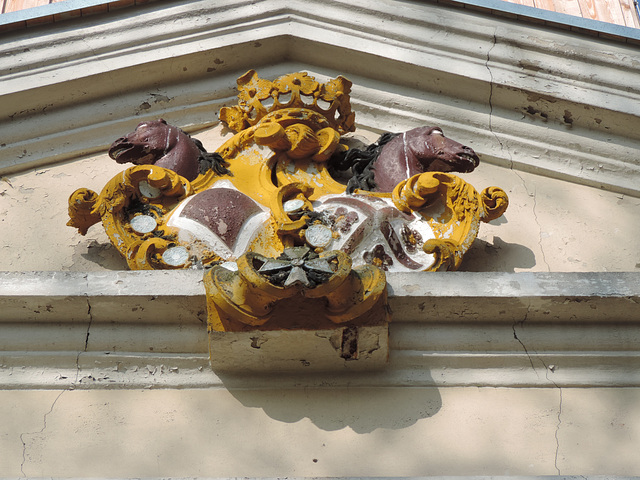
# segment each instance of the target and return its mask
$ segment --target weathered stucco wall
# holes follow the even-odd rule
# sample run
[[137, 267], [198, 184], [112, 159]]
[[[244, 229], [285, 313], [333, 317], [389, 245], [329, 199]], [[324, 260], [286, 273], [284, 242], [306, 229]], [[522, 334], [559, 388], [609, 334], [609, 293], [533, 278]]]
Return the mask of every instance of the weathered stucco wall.
[[[467, 254], [461, 270], [516, 272], [526, 271], [575, 272], [602, 271], [637, 271], [640, 260], [636, 239], [640, 237], [640, 199], [555, 179], [483, 163], [474, 172], [459, 175], [479, 190], [494, 185], [503, 188], [509, 194], [510, 206], [503, 218], [481, 226], [478, 240]], [[110, 243], [100, 224], [92, 227], [84, 238], [67, 225], [67, 197], [78, 188], [85, 187], [100, 192], [107, 181], [127, 167], [118, 164], [103, 154], [4, 177], [0, 185], [0, 243], [2, 250], [0, 270], [61, 270], [90, 271], [106, 269], [127, 269], [126, 264]], [[213, 151], [230, 135], [229, 130], [219, 127], [195, 134], [209, 151]], [[377, 134], [365, 129], [358, 129], [355, 139], [372, 142], [377, 138]], [[473, 139], [455, 138], [464, 143], [471, 143]]]
[[0, 440], [0, 469], [7, 477], [149, 477], [334, 476], [525, 475], [593, 474], [633, 475], [638, 473], [637, 449], [640, 434], [640, 389], [565, 389], [421, 388], [357, 389], [231, 390], [38, 391], [11, 391], [0, 394], [0, 413], [4, 419]]

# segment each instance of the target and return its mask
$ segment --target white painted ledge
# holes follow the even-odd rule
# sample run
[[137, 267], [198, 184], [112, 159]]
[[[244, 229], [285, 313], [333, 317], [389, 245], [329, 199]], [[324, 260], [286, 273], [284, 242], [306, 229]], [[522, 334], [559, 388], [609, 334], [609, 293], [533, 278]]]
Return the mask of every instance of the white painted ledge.
[[[389, 302], [394, 316], [390, 328], [390, 360], [386, 368], [371, 372], [352, 372], [347, 361], [341, 371], [309, 374], [302, 366], [298, 373], [224, 374], [210, 370], [208, 358], [204, 290], [201, 282], [202, 271], [77, 273], [73, 272], [0, 273], [0, 388], [172, 388], [226, 386], [291, 386], [295, 385], [412, 386], [640, 386], [640, 273], [438, 273], [389, 275]], [[238, 370], [242, 372], [242, 358], [238, 358]]]
[[[640, 323], [640, 273], [625, 272], [609, 273], [543, 273], [537, 272], [515, 273], [448, 272], [444, 273], [387, 273], [390, 305], [395, 321], [424, 323], [493, 322], [539, 322], [585, 323], [592, 322], [617, 323]], [[49, 322], [83, 322], [89, 317], [88, 308], [94, 322], [138, 322], [166, 324], [202, 324], [207, 321], [202, 270], [177, 270], [171, 271], [40, 272], [0, 272], [0, 300], [2, 304], [0, 323], [8, 321]]]

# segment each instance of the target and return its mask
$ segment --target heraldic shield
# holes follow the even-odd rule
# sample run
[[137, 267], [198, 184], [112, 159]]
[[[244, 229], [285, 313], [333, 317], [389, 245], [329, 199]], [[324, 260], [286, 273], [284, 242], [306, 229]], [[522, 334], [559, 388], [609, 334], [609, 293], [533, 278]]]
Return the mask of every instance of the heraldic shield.
[[119, 163], [134, 164], [108, 182], [100, 194], [80, 188], [69, 199], [69, 224], [83, 234], [100, 220], [113, 244], [133, 269], [204, 268], [210, 331], [218, 332], [290, 329], [325, 329], [356, 325], [378, 325], [389, 320], [386, 305], [386, 273], [455, 270], [478, 233], [479, 224], [500, 217], [509, 204], [505, 191], [493, 186], [479, 193], [453, 172], [471, 172], [480, 162], [471, 149], [446, 137], [439, 127], [421, 127], [402, 133], [387, 133], [367, 148], [348, 148], [342, 136], [355, 130], [355, 117], [350, 104], [351, 81], [339, 76], [323, 84], [303, 71], [272, 80], [261, 79], [253, 69], [238, 79], [238, 105], [220, 109], [220, 120], [237, 133], [212, 154], [199, 141], [163, 120], [141, 122], [135, 131], [113, 142], [108, 154]]

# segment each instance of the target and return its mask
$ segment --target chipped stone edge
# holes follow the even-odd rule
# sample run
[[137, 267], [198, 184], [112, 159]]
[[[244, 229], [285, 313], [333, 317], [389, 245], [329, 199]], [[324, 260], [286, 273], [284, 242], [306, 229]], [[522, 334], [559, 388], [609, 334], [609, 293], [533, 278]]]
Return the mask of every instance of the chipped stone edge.
[[301, 364], [299, 369], [283, 373], [276, 368], [255, 369], [238, 356], [225, 371], [210, 369], [204, 311], [205, 302], [200, 270], [161, 272], [4, 272], [0, 273], [0, 338], [4, 344], [0, 353], [0, 387], [9, 389], [40, 388], [206, 388], [250, 385], [254, 387], [333, 386], [502, 386], [519, 387], [640, 386], [640, 353], [635, 346], [640, 342], [640, 273], [465, 273], [389, 274], [389, 301], [393, 316], [389, 340], [389, 364], [378, 369], [357, 372], [346, 362], [316, 371]]

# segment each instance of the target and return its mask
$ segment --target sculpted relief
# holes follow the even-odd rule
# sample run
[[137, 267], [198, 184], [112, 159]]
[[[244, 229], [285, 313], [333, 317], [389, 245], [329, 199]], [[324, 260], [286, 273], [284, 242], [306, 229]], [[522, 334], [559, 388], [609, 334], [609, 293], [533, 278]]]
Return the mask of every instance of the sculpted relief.
[[340, 76], [324, 84], [303, 72], [286, 75], [272, 81], [261, 78], [252, 70], [238, 79], [238, 105], [221, 109], [219, 118], [237, 133], [212, 154], [197, 140], [163, 120], [143, 122], [133, 132], [115, 141], [108, 152], [116, 162], [134, 164], [108, 182], [100, 194], [82, 188], [72, 194], [69, 201], [70, 225], [84, 234], [90, 226], [101, 221], [111, 240], [132, 269], [204, 268], [209, 308], [209, 328], [215, 331], [240, 331], [378, 324], [387, 320], [385, 272], [409, 272], [455, 270], [477, 235], [479, 224], [500, 217], [509, 203], [503, 190], [492, 186], [479, 193], [453, 172], [471, 172], [480, 162], [473, 150], [446, 137], [439, 127], [421, 127], [402, 133], [384, 133], [377, 142], [362, 149], [347, 148], [341, 136], [356, 129], [350, 103], [351, 82]]

